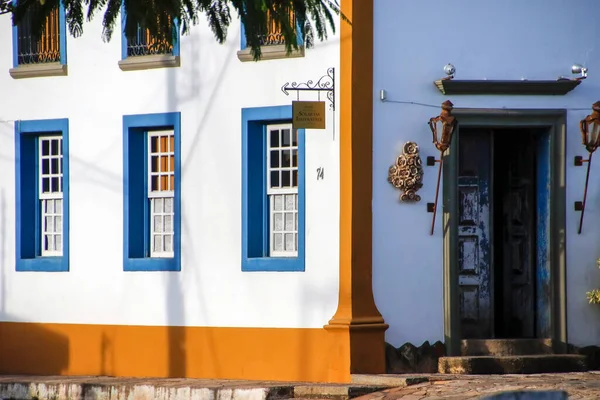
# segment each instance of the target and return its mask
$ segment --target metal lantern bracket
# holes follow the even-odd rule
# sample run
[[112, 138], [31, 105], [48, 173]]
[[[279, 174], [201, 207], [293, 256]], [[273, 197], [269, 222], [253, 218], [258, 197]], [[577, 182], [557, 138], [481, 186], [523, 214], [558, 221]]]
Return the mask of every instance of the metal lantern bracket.
[[575, 210], [581, 212], [578, 233], [581, 235], [586, 204], [590, 173], [593, 153], [595, 152], [600, 145], [600, 136], [598, 132], [600, 121], [600, 102], [597, 102], [592, 105], [593, 112], [584, 119], [580, 121], [580, 128], [582, 136], [582, 143], [585, 147], [589, 155], [587, 159], [585, 159], [581, 156], [575, 156], [574, 161], [574, 166], [583, 166], [584, 163], [587, 163], [587, 169], [584, 190], [583, 201], [576, 201], [574, 205]]
[[327, 73], [321, 77], [315, 82], [312, 79], [305, 82], [286, 82], [281, 89], [283, 93], [287, 96], [290, 91], [296, 91], [299, 100], [299, 91], [315, 91], [319, 93], [323, 91], [327, 92], [327, 98], [329, 101], [329, 108], [333, 111], [335, 111], [335, 67], [331, 67], [327, 69]]

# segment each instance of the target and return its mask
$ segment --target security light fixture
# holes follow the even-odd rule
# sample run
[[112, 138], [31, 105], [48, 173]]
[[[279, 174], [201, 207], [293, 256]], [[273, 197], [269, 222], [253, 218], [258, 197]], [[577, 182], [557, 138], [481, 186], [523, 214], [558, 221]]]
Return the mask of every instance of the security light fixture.
[[589, 154], [588, 160], [584, 160], [581, 156], [576, 156], [574, 160], [575, 166], [582, 166], [584, 162], [588, 162], [584, 191], [583, 202], [575, 202], [575, 208], [577, 211], [581, 211], [578, 233], [581, 234], [585, 208], [586, 204], [587, 194], [592, 157], [593, 154], [600, 145], [600, 100], [592, 105], [592, 113], [580, 121], [580, 127], [582, 138], [582, 142]]
[[576, 79], [584, 79], [587, 77], [587, 73], [588, 69], [585, 67], [579, 64], [574, 64], [571, 69], [573, 75], [574, 74], [580, 74], [580, 76], [575, 78]]
[[450, 63], [448, 63], [448, 64], [444, 66], [444, 71], [447, 76], [446, 78], [442, 78], [445, 79], [450, 79], [454, 78], [454, 75], [456, 71], [456, 69], [454, 65]]
[[439, 191], [444, 153], [450, 147], [455, 129], [457, 125], [457, 119], [452, 115], [453, 105], [451, 101], [447, 100], [442, 103], [442, 110], [439, 116], [430, 118], [428, 123], [433, 135], [433, 142], [435, 146], [440, 152], [440, 159], [438, 160], [431, 156], [427, 158], [427, 166], [434, 166], [436, 162], [439, 163], [438, 177], [437, 182], [435, 198], [434, 204], [428, 203], [428, 211], [433, 212], [433, 217], [430, 234], [433, 235], [434, 231], [435, 221], [439, 195]]

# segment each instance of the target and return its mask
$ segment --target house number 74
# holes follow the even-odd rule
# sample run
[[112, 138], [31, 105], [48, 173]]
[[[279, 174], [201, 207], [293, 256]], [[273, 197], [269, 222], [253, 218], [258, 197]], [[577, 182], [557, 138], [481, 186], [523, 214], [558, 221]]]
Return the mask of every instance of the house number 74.
[[320, 167], [316, 169], [317, 175], [317, 180], [323, 180], [324, 178], [324, 168], [322, 167]]

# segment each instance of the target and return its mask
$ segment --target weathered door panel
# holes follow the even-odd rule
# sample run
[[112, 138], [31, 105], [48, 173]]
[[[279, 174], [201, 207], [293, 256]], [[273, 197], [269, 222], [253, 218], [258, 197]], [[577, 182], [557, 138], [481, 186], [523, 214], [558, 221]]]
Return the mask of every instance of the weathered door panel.
[[552, 337], [552, 327], [551, 302], [552, 298], [550, 252], [550, 195], [551, 191], [550, 160], [550, 136], [549, 132], [543, 132], [538, 136], [536, 144], [537, 148], [536, 184], [537, 188], [536, 194], [537, 212], [537, 246], [536, 291], [536, 336], [543, 338]]
[[458, 285], [461, 338], [492, 338], [493, 322], [491, 255], [490, 224], [490, 200], [491, 136], [489, 131], [461, 130], [459, 137], [458, 197]]
[[535, 251], [533, 236], [533, 224], [535, 220], [535, 156], [533, 144], [533, 136], [528, 132], [511, 132], [509, 137], [502, 138], [511, 141], [510, 151], [503, 154], [507, 159], [503, 196], [503, 270], [504, 286], [503, 301], [505, 305], [503, 318], [504, 332], [505, 336], [510, 337], [527, 338], [535, 336], [535, 317], [534, 313], [535, 285], [534, 265]]

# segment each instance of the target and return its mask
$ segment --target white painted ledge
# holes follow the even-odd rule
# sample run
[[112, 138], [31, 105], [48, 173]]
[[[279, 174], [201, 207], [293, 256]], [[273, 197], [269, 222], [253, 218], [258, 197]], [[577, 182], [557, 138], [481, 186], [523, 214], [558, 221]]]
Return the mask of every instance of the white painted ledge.
[[149, 69], [180, 67], [180, 57], [178, 56], [163, 54], [160, 55], [132, 56], [118, 62], [119, 68], [124, 71], [144, 70]]
[[[286, 51], [285, 45], [274, 45], [272, 46], [265, 46], [261, 47], [261, 57], [259, 61], [267, 60], [304, 57], [305, 53], [304, 46], [299, 46], [298, 50], [294, 50], [288, 55]], [[243, 62], [255, 61], [251, 53], [249, 48], [237, 52], [238, 59]]]
[[58, 63], [41, 63], [39, 64], [33, 64], [21, 65], [17, 67], [9, 69], [9, 72], [12, 78], [17, 79], [41, 77], [60, 76], [68, 76], [68, 66]]

